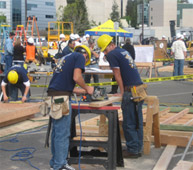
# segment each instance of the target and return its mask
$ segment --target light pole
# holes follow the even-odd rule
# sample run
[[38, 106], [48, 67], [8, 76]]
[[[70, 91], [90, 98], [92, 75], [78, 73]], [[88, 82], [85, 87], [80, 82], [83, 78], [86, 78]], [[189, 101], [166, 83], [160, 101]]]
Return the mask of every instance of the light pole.
[[141, 37], [143, 41], [144, 35], [144, 0], [142, 0], [142, 36]]
[[25, 25], [27, 28], [27, 0], [25, 0]]

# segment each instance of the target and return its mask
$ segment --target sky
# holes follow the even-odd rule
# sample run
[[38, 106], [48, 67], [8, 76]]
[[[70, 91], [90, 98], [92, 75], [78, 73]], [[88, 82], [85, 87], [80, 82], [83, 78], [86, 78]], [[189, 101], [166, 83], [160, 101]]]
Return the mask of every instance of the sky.
[[190, 3], [193, 3], [193, 0], [189, 0]]

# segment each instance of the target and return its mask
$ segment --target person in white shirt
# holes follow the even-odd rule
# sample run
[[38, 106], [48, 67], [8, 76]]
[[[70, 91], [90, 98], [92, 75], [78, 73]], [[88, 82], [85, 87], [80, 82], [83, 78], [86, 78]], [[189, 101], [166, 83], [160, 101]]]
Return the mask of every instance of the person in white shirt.
[[75, 47], [81, 45], [80, 40], [80, 36], [77, 34], [74, 35], [75, 41]]
[[65, 39], [65, 35], [64, 34], [60, 34], [60, 40], [58, 44], [59, 47], [57, 48], [62, 50], [61, 51], [65, 48], [67, 44]]
[[186, 51], [187, 51], [184, 41], [182, 39], [183, 34], [182, 36], [180, 33], [178, 33], [176, 39], [177, 37], [177, 40], [173, 42], [171, 49], [171, 55], [174, 55], [174, 69], [173, 76], [183, 75], [184, 62], [186, 57]]

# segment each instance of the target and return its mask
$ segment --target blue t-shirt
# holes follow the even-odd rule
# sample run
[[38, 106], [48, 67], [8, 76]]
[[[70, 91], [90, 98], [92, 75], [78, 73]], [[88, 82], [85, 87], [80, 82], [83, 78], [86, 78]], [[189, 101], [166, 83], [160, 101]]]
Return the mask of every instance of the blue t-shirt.
[[75, 82], [73, 79], [74, 69], [79, 68], [84, 72], [85, 64], [85, 60], [84, 56], [80, 53], [76, 52], [73, 52], [61, 58], [58, 62], [57, 67], [50, 82], [48, 89], [59, 91], [63, 91], [72, 92], [74, 88], [76, 83]]
[[62, 54], [62, 56], [64, 56], [68, 54], [72, 53], [72, 52], [69, 47], [68, 45], [63, 49]]
[[142, 82], [139, 74], [133, 59], [132, 58], [128, 52], [128, 51], [125, 50], [118, 47], [115, 48], [115, 49], [109, 52], [106, 56], [111, 68], [120, 68], [121, 75], [122, 77], [124, 87], [125, 86], [129, 86], [138, 85], [142, 84]]
[[17, 72], [19, 77], [18, 78], [18, 82], [15, 84], [14, 85], [18, 87], [19, 86], [25, 82], [29, 81], [29, 79], [27, 75], [27, 71], [23, 68], [25, 67], [17, 66], [12, 66], [8, 71], [6, 75], [3, 80], [5, 83], [8, 83], [8, 75], [9, 71], [14, 70]]

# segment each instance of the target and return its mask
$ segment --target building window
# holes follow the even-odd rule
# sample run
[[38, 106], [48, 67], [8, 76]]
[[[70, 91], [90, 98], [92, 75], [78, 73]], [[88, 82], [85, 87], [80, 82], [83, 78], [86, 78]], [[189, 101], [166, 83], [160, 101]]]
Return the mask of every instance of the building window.
[[21, 0], [12, 0], [12, 15], [13, 29], [14, 29], [18, 26], [16, 25], [21, 25]]
[[31, 10], [31, 8], [37, 8], [37, 4], [27, 4], [27, 10]]
[[151, 20], [153, 20], [153, 16], [151, 16]]
[[44, 17], [49, 18], [54, 18], [54, 16], [52, 15], [47, 15]]
[[153, 22], [151, 22], [151, 26], [153, 26]]
[[151, 8], [151, 11], [153, 11], [153, 8]]
[[6, 7], [6, 2], [4, 1], [0, 1], [0, 7], [1, 9], [5, 9]]
[[54, 6], [54, 3], [52, 2], [45, 2], [45, 5], [50, 6]]

